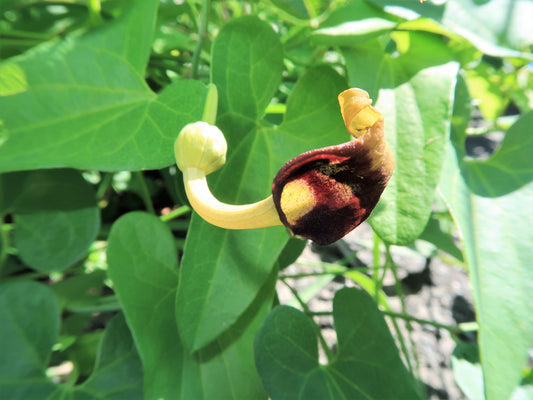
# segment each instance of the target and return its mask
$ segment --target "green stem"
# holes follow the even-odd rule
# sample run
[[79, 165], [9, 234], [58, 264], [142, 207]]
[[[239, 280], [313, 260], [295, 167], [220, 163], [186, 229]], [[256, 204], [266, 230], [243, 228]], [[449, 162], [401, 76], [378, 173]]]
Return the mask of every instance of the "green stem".
[[160, 216], [160, 220], [164, 222], [166, 222], [179, 217], [190, 212], [191, 208], [188, 206], [183, 206], [171, 211], [167, 214], [163, 215]]
[[38, 39], [33, 40], [29, 39], [18, 39], [2, 38], [0, 39], [0, 43], [4, 46], [34, 46], [39, 44], [42, 43], [42, 40], [36, 40]]
[[104, 173], [104, 174], [99, 185], [97, 190], [96, 197], [100, 201], [104, 196], [108, 188], [111, 186], [113, 178], [113, 173]]
[[[463, 323], [456, 325], [449, 325], [443, 324], [433, 321], [423, 319], [415, 317], [410, 315], [392, 312], [393, 311], [380, 310], [382, 314], [386, 315], [392, 318], [397, 318], [410, 321], [415, 322], [422, 325], [426, 325], [433, 326], [437, 328], [445, 329], [451, 333], [456, 335], [461, 332], [469, 332], [478, 330], [477, 323], [473, 322]], [[305, 313], [310, 316], [326, 316], [333, 315], [333, 311], [326, 311], [316, 312], [310, 311]]]
[[101, 11], [101, 4], [100, 0], [88, 0], [88, 4], [89, 18], [90, 24], [94, 26], [99, 24], [102, 22]]
[[[413, 329], [410, 320], [406, 319], [406, 327], [409, 333], [410, 346], [412, 350], [412, 353], [408, 351], [405, 341], [398, 328], [397, 331], [402, 351], [404, 353], [408, 368], [412, 376], [416, 377], [414, 368], [411, 362], [411, 354], [412, 354], [418, 371], [419, 364], [415, 349], [414, 340], [413, 342], [412, 333]], [[397, 294], [400, 300], [402, 314], [407, 315], [405, 300], [401, 283], [398, 275], [396, 266], [393, 261], [390, 251], [390, 246], [386, 245], [386, 266], [390, 268], [394, 276], [395, 288]]]
[[5, 36], [9, 36], [15, 38], [44, 41], [49, 40], [53, 38], [53, 36], [37, 32], [33, 32], [14, 29], [10, 29], [8, 30], [0, 30], [0, 35]]
[[[333, 359], [334, 356], [325, 339], [322, 334], [320, 327], [313, 321], [313, 325], [318, 336], [319, 340], [329, 362]], [[302, 308], [305, 314], [311, 315], [312, 313], [308, 307], [305, 303], [300, 297], [297, 291], [283, 279], [280, 281], [285, 284], [294, 296]]]
[[141, 191], [140, 195], [147, 210], [149, 212], [152, 214], [156, 215], [156, 213], [151, 200], [149, 193], [148, 188], [144, 179], [144, 177], [141, 171], [134, 172], [138, 180]]
[[198, 75], [198, 71], [200, 56], [201, 51], [202, 47], [203, 38], [207, 36], [208, 16], [209, 16], [210, 0], [203, 0], [201, 12], [200, 17], [200, 23], [199, 28], [198, 35], [192, 59], [191, 71], [190, 75], [191, 79], [197, 79]]
[[379, 280], [380, 261], [381, 255], [380, 248], [381, 240], [377, 234], [373, 232], [374, 245], [373, 248], [373, 269], [372, 276], [375, 289], [374, 299], [378, 304], [378, 294], [380, 289]]
[[9, 238], [8, 230], [10, 230], [5, 226], [4, 221], [4, 215], [0, 216], [0, 274], [4, 266], [4, 264], [8, 256]]

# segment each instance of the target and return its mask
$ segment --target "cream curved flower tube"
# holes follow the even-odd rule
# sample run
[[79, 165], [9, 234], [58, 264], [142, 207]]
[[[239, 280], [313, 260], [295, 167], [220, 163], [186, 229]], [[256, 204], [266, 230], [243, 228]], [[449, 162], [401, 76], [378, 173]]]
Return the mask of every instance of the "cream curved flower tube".
[[185, 188], [187, 196], [193, 208], [203, 219], [212, 224], [227, 229], [251, 229], [268, 227], [282, 224], [271, 196], [261, 201], [252, 204], [242, 205], [231, 205], [221, 202], [214, 197], [207, 184], [206, 176], [220, 168], [225, 162], [227, 147], [226, 141], [221, 131], [216, 127], [203, 122], [196, 122], [183, 128], [175, 144], [175, 153], [178, 166], [183, 174]]
[[209, 223], [228, 229], [253, 229], [284, 224], [290, 234], [312, 240], [320, 245], [329, 244], [341, 238], [356, 227], [370, 215], [387, 184], [394, 169], [394, 158], [385, 140], [383, 115], [371, 105], [372, 101], [364, 90], [353, 88], [341, 93], [338, 98], [344, 123], [353, 140], [339, 145], [308, 151], [289, 161], [280, 170], [272, 183], [272, 196], [256, 203], [244, 205], [231, 205], [220, 202], [210, 192], [206, 178], [208, 174], [217, 170], [225, 163], [227, 144], [221, 131], [215, 126], [202, 122], [191, 123], [182, 129], [175, 143], [175, 154], [178, 167], [183, 173], [185, 188], [190, 202], [195, 211]]

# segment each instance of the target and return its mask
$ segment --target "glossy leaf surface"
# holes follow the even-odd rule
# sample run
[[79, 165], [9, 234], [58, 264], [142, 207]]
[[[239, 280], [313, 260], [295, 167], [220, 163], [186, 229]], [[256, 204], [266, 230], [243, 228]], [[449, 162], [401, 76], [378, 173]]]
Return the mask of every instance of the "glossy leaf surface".
[[421, 398], [415, 389], [414, 383], [402, 363], [393, 339], [381, 314], [367, 293], [353, 288], [338, 291], [334, 299], [333, 312], [338, 341], [338, 355], [326, 366], [319, 365], [317, 343], [313, 324], [302, 312], [287, 306], [277, 307], [270, 313], [257, 335], [255, 346], [256, 362], [266, 388], [273, 400], [286, 399], [372, 399], [403, 398], [416, 399]]

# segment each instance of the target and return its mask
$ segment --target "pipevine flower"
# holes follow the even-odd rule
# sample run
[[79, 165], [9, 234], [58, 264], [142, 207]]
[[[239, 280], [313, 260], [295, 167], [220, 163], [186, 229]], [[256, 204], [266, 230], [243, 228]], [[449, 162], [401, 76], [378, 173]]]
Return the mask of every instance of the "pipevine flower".
[[229, 229], [253, 229], [284, 224], [290, 234], [311, 240], [320, 245], [327, 245], [340, 239], [368, 218], [378, 201], [389, 180], [396, 163], [384, 137], [384, 123], [382, 114], [371, 106], [371, 101], [366, 91], [353, 88], [341, 93], [338, 98], [344, 122], [353, 139], [345, 143], [306, 152], [287, 162], [279, 171], [273, 181], [271, 196], [259, 202], [246, 205], [230, 205], [219, 202], [211, 193], [207, 185], [206, 176], [220, 168], [225, 162], [227, 145], [222, 132], [215, 126], [202, 122], [190, 124], [183, 128], [175, 143], [175, 154], [178, 166], [183, 173], [186, 192], [192, 206], [201, 217], [212, 224]]

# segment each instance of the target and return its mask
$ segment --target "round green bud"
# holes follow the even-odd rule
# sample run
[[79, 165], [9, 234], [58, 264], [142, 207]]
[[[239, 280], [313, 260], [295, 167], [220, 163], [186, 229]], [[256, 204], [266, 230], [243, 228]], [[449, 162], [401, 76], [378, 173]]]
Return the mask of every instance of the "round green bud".
[[175, 141], [174, 150], [176, 161], [179, 169], [183, 171], [187, 168], [196, 168], [204, 171], [207, 175], [217, 170], [223, 166], [226, 160], [227, 144], [224, 135], [218, 128], [205, 122], [199, 121], [185, 126], [180, 133]]

